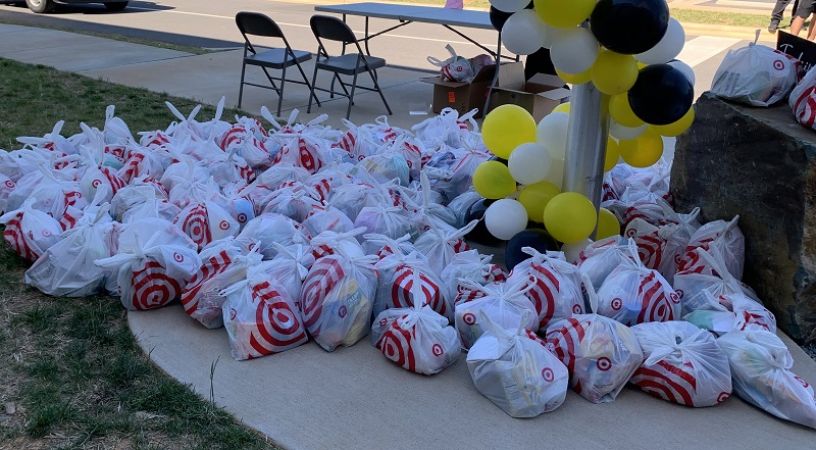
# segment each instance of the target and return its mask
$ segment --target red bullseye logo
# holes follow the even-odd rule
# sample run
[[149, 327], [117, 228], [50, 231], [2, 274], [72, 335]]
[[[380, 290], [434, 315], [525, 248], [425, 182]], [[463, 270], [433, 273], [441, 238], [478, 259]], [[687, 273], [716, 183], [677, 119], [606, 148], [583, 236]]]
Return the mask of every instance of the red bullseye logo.
[[622, 306], [622, 300], [619, 298], [614, 298], [611, 303], [611, 308], [616, 311], [620, 310]]
[[808, 388], [810, 386], [809, 383], [799, 376], [795, 374], [794, 378], [800, 383], [801, 383], [804, 388]]
[[173, 254], [173, 258], [176, 262], [180, 263], [184, 261], [184, 256], [176, 252]]
[[239, 223], [245, 223], [247, 220], [247, 215], [243, 213], [239, 213], [237, 216], [237, 219]]
[[544, 368], [541, 373], [544, 380], [548, 382], [552, 382], [554, 379], [554, 373], [552, 369], [550, 368]]
[[443, 349], [441, 345], [439, 344], [434, 344], [432, 348], [432, 351], [433, 355], [438, 357], [442, 355], [443, 353]]
[[230, 319], [234, 321], [237, 315], [237, 311], [233, 308], [231, 308], [230, 311]]
[[339, 309], [338, 314], [340, 318], [345, 318], [348, 312], [347, 307], [344, 305], [342, 305]]
[[680, 297], [676, 292], [672, 292], [671, 294], [670, 292], [670, 300], [674, 303], [676, 304], [680, 302]]
[[463, 315], [463, 320], [465, 324], [473, 326], [476, 322], [476, 318], [474, 314], [470, 313], [467, 313]]
[[383, 318], [384, 319], [381, 319], [379, 323], [381, 328], [387, 327], [386, 326], [388, 322], [387, 319]]
[[602, 357], [600, 358], [599, 358], [596, 364], [599, 370], [603, 371], [607, 371], [611, 368], [612, 364], [608, 357]]
[[718, 404], [719, 403], [722, 403], [726, 401], [730, 396], [732, 394], [725, 392], [721, 392], [723, 393], [720, 393], [717, 399]]
[[777, 70], [782, 70], [785, 68], [785, 64], [784, 63], [782, 60], [775, 60], [773, 64], [773, 67]]
[[637, 233], [638, 232], [634, 229], [629, 229], [625, 231], [627, 237], [636, 237]]
[[94, 179], [91, 184], [93, 188], [96, 188], [103, 182], [99, 179]]
[[576, 304], [577, 305], [573, 305], [572, 310], [573, 313], [576, 314], [582, 314], [583, 312], [582, 308], [581, 306]]
[[11, 180], [6, 180], [4, 184], [7, 188], [12, 189], [16, 188], [15, 187], [15, 183]]
[[48, 230], [43, 230], [42, 232], [42, 236], [47, 238], [52, 236], [52, 233]]
[[222, 230], [228, 230], [230, 227], [229, 221], [223, 220], [219, 223], [219, 228]]
[[682, 299], [684, 296], [684, 291], [681, 289], [677, 289], [676, 292], [680, 299]]

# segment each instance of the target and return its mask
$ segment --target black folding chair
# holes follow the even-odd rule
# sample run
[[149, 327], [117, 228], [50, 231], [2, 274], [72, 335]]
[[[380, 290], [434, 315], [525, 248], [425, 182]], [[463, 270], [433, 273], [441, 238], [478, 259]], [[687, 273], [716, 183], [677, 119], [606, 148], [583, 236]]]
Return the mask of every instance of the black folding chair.
[[[236, 16], [236, 23], [245, 41], [238, 105], [240, 109], [242, 101], [244, 85], [252, 86], [276, 91], [279, 97], [276, 115], [280, 116], [282, 105], [285, 84], [287, 81], [309, 87], [310, 95], [314, 95], [307, 77], [300, 63], [311, 60], [311, 53], [305, 51], [293, 50], [281, 29], [272, 19], [263, 14], [251, 12], [238, 12]], [[249, 40], [249, 36], [280, 38], [284, 44], [284, 48], [271, 48], [260, 53]], [[247, 65], [257, 66], [261, 68], [270, 82], [272, 87], [244, 81]], [[302, 77], [303, 81], [285, 79], [287, 67], [296, 66]], [[272, 77], [267, 69], [281, 70], [280, 78]], [[280, 81], [280, 88], [275, 82]], [[316, 96], [313, 98], [320, 104]]]
[[[383, 59], [364, 54], [359, 42], [355, 35], [346, 23], [337, 18], [329, 16], [315, 15], [310, 20], [311, 28], [319, 44], [311, 87], [313, 96], [315, 90], [330, 92], [332, 99], [335, 94], [347, 97], [349, 101], [346, 118], [350, 118], [356, 88], [378, 93], [390, 116], [392, 112], [379, 85], [376, 70], [385, 66], [387, 62]], [[316, 81], [318, 70], [324, 70], [333, 73], [331, 89], [317, 88]], [[343, 43], [343, 54], [339, 56], [330, 56], [323, 43], [323, 39]], [[371, 77], [374, 87], [357, 86], [358, 75], [366, 71]], [[353, 76], [350, 93], [346, 84], [340, 77], [342, 75]], [[355, 45], [358, 53], [345, 54], [346, 45]], [[335, 92], [334, 85], [338, 81], [344, 93]], [[312, 96], [310, 96], [307, 112], [311, 112]]]

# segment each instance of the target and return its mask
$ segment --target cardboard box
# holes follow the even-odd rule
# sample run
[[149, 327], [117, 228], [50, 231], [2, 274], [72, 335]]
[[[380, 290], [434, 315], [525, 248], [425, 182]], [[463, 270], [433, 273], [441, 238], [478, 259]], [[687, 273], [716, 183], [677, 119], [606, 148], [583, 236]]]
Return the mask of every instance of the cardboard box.
[[534, 118], [538, 121], [548, 114], [565, 99], [570, 96], [570, 91], [564, 87], [565, 83], [559, 77], [552, 75], [538, 74], [529, 80], [525, 80], [524, 67], [521, 62], [502, 65], [499, 74], [497, 86], [493, 91], [491, 102], [491, 110], [505, 104], [515, 104], [521, 106], [532, 114]]
[[434, 85], [433, 103], [432, 107], [434, 113], [438, 114], [445, 108], [450, 107], [462, 114], [466, 113], [473, 109], [480, 109], [476, 117], [480, 117], [486, 101], [489, 88], [493, 80], [495, 72], [495, 65], [485, 67], [479, 72], [471, 83], [456, 82], [443, 80], [441, 76], [422, 78], [422, 81]]

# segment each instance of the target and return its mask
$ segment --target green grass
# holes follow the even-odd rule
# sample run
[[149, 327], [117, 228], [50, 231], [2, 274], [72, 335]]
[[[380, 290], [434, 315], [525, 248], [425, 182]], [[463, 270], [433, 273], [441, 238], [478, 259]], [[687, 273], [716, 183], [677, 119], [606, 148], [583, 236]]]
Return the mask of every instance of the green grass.
[[[37, 448], [141, 448], [260, 449], [273, 447], [264, 438], [242, 426], [226, 413], [193, 393], [189, 388], [170, 378], [154, 366], [138, 346], [127, 326], [126, 315], [118, 299], [102, 296], [75, 299], [47, 297], [22, 284], [25, 264], [2, 245], [0, 252], [0, 449]], [[0, 97], [5, 101], [0, 113], [0, 147], [11, 149], [19, 147], [14, 141], [18, 135], [41, 135], [49, 131], [57, 119], [66, 119], [65, 133], [76, 132], [81, 120], [95, 126], [103, 126], [105, 105], [114, 104], [133, 131], [165, 128], [174, 118], [164, 106], [164, 100], [170, 100], [184, 112], [194, 108], [194, 102], [103, 82], [42, 67], [27, 65], [0, 59]], [[17, 405], [17, 413], [3, 418], [3, 405], [9, 401]], [[211, 117], [215, 109], [207, 106], [200, 117]]]

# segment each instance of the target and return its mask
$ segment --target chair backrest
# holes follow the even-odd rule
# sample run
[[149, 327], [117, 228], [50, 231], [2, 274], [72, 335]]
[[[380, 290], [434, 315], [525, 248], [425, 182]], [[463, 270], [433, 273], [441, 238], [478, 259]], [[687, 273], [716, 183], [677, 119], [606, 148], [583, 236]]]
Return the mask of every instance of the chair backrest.
[[344, 44], [358, 43], [356, 36], [346, 23], [336, 17], [320, 15], [313, 15], [310, 20], [310, 25], [313, 33], [319, 42], [323, 39], [340, 42]]
[[259, 13], [242, 11], [237, 13], [235, 18], [237, 26], [244, 37], [248, 35], [265, 37], [284, 38], [283, 32], [274, 20], [263, 14]]

